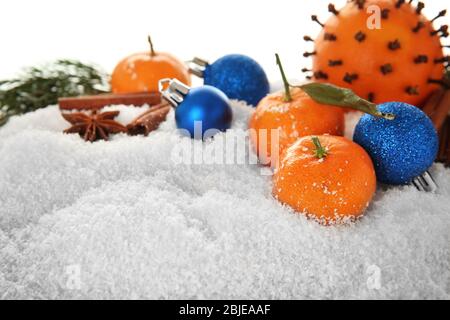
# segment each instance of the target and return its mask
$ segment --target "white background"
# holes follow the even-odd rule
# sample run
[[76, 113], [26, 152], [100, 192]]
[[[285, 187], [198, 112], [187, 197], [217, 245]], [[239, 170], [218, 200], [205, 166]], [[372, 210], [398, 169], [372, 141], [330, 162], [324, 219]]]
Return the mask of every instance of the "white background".
[[[310, 20], [310, 15], [316, 13], [323, 21], [328, 17], [327, 6], [330, 0], [208, 0], [109, 0], [1, 0], [0, 9], [0, 79], [15, 75], [22, 67], [59, 58], [72, 58], [102, 66], [106, 71], [111, 72], [117, 62], [125, 56], [138, 51], [147, 50], [146, 34], [151, 33], [156, 50], [171, 52], [183, 60], [198, 56], [211, 61], [227, 53], [243, 53], [251, 56], [262, 64], [272, 80], [278, 80], [279, 76], [274, 60], [273, 54], [279, 51], [290, 78], [301, 78], [300, 69], [310, 62], [302, 57], [302, 52], [312, 48], [312, 43], [305, 43], [302, 39], [305, 34], [314, 36], [321, 28]], [[425, 12], [430, 18], [449, 5], [447, 0], [428, 0]], [[337, 0], [333, 2], [339, 7], [346, 0]], [[445, 22], [450, 22], [447, 16]]]

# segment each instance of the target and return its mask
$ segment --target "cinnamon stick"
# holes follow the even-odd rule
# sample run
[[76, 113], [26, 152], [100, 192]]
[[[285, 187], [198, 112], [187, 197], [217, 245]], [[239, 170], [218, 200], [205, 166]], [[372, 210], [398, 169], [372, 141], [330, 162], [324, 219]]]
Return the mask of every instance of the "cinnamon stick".
[[167, 102], [163, 102], [158, 105], [153, 106], [150, 109], [139, 116], [129, 124], [127, 126], [128, 134], [133, 135], [137, 135], [141, 134], [147, 136], [151, 132], [157, 129], [162, 122], [165, 121], [167, 116], [170, 111], [171, 107]]
[[146, 104], [151, 105], [159, 104], [161, 101], [161, 95], [157, 92], [143, 92], [141, 93], [113, 94], [104, 94], [89, 96], [72, 97], [62, 98], [58, 99], [59, 106], [61, 110], [97, 110], [110, 105], [128, 105], [141, 106]]
[[446, 166], [450, 166], [450, 117], [447, 117], [445, 124], [441, 133], [440, 140], [439, 161], [444, 163]]
[[444, 90], [440, 90], [440, 89], [431, 93], [431, 94], [427, 99], [425, 103], [422, 108], [423, 112], [424, 112], [428, 115], [432, 113], [436, 106], [440, 101], [442, 98], [444, 94]]
[[443, 125], [450, 111], [450, 90], [441, 89], [432, 94], [432, 95], [424, 106], [423, 110], [431, 119], [435, 127], [439, 131], [441, 131]]
[[449, 136], [449, 120], [447, 119], [444, 124], [441, 130], [439, 137], [440, 141], [439, 146], [438, 161], [441, 162], [446, 162], [447, 151], [449, 139], [448, 134]]
[[450, 90], [440, 89], [432, 94], [423, 108], [423, 110], [431, 119], [439, 135], [439, 150], [438, 154], [437, 161], [442, 162], [448, 167], [450, 164], [450, 118], [449, 114], [450, 110]]
[[450, 135], [450, 131], [447, 126], [447, 135], [446, 141], [447, 139], [446, 148], [446, 159], [443, 161], [444, 163], [447, 167], [450, 166]]

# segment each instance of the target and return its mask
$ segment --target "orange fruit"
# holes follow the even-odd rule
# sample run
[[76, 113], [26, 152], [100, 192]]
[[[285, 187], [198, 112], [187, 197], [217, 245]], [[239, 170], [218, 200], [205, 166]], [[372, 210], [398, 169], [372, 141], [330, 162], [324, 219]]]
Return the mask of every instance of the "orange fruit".
[[133, 54], [120, 61], [113, 71], [111, 78], [111, 88], [114, 93], [152, 92], [158, 92], [158, 84], [160, 79], [167, 78], [175, 78], [187, 85], [191, 85], [190, 75], [187, 67], [179, 60], [170, 54], [163, 52], [154, 52], [152, 43], [149, 37], [151, 51]]
[[[284, 92], [280, 91], [266, 96], [258, 105], [250, 120], [249, 126], [250, 130], [250, 138], [259, 158], [263, 164], [269, 164], [276, 165], [276, 158], [288, 147], [301, 137], [309, 135], [320, 135], [325, 134], [338, 135], [342, 135], [345, 127], [344, 120], [344, 113], [341, 108], [317, 103], [299, 88], [290, 88], [291, 101], [285, 101]], [[279, 144], [272, 146], [272, 141], [271, 130], [278, 130], [279, 136]], [[273, 150], [279, 150], [277, 154], [272, 155]], [[261, 140], [266, 139], [267, 143]]]
[[308, 136], [300, 139], [286, 150], [282, 157], [280, 165], [275, 171], [273, 178], [273, 196], [284, 204], [288, 205], [298, 212], [306, 214], [326, 224], [340, 222], [361, 216], [369, 204], [376, 190], [376, 177], [374, 167], [370, 157], [361, 146], [343, 137], [331, 136]]
[[[315, 48], [313, 54], [313, 72], [316, 80], [330, 83], [343, 87], [351, 89], [362, 98], [370, 100], [378, 104], [393, 101], [402, 101], [419, 107], [434, 90], [438, 89], [444, 73], [444, 64], [449, 59], [444, 55], [439, 36], [445, 36], [446, 30], [439, 31], [434, 28], [432, 22], [423, 15], [422, 6], [415, 3], [393, 0], [367, 0], [365, 1], [348, 1], [346, 5], [324, 23], [324, 27], [315, 41]], [[374, 25], [373, 29], [368, 28], [368, 23], [374, 22], [375, 14], [372, 8], [379, 8], [381, 13], [379, 29]]]

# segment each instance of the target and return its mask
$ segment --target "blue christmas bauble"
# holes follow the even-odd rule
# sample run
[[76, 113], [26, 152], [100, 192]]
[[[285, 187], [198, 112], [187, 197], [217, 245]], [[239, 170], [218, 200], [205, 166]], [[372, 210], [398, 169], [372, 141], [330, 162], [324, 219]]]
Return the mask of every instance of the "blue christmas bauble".
[[220, 131], [224, 131], [230, 128], [232, 120], [232, 110], [227, 97], [222, 91], [214, 87], [205, 85], [201, 87], [191, 89], [180, 104], [175, 108], [175, 116], [177, 127], [188, 131], [192, 138], [202, 139], [207, 130], [215, 129]]
[[268, 79], [262, 67], [254, 60], [244, 55], [236, 54], [231, 54], [223, 57], [211, 64], [207, 65], [203, 73], [204, 83], [215, 87], [221, 90], [231, 99], [241, 100], [252, 106], [256, 106], [260, 100], [269, 93], [270, 87]]
[[435, 129], [432, 122], [425, 113], [416, 107], [405, 103], [395, 102], [378, 105], [379, 110], [382, 112], [395, 114], [396, 118], [392, 120], [380, 119], [370, 115], [363, 115], [356, 127], [353, 139], [367, 151], [373, 160], [378, 180], [383, 183], [395, 185], [401, 185], [410, 183], [413, 179], [424, 173], [433, 163], [437, 156], [439, 140]]

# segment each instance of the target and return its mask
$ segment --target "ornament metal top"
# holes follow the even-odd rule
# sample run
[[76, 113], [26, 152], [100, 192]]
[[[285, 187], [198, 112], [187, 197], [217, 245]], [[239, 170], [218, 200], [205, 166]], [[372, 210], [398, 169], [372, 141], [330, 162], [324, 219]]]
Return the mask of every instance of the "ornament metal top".
[[164, 99], [168, 101], [172, 106], [172, 107], [176, 107], [183, 101], [185, 96], [189, 93], [190, 87], [189, 87], [176, 79], [171, 79], [168, 78], [159, 80], [159, 91]]

